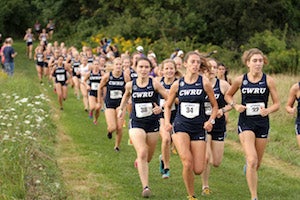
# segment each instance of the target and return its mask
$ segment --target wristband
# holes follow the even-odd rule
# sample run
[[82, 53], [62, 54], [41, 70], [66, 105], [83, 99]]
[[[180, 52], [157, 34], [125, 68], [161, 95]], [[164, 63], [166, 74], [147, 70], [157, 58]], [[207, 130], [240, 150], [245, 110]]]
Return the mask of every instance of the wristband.
[[224, 107], [221, 109], [223, 114], [226, 112], [225, 107]]
[[236, 104], [233, 100], [230, 104], [230, 105], [233, 109]]

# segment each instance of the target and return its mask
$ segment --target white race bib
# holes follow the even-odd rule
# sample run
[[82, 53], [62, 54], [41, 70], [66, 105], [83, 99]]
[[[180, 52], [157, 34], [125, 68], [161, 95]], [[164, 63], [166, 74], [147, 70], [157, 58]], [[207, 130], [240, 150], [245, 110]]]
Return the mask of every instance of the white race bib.
[[145, 117], [150, 116], [153, 114], [153, 110], [152, 112], [153, 107], [152, 103], [137, 103], [135, 104], [136, 116], [137, 118], [141, 118]]
[[183, 102], [180, 104], [181, 108], [180, 106], [181, 111], [181, 115], [185, 116], [187, 118], [194, 118], [198, 116], [199, 116], [200, 112], [200, 104], [198, 103], [191, 103]]
[[61, 74], [58, 74], [56, 75], [57, 81], [65, 81], [65, 75]]
[[[160, 99], [160, 101], [159, 105], [162, 110], [165, 103], [165, 99]], [[176, 110], [175, 103], [173, 103], [171, 109], [171, 111]]]
[[210, 102], [206, 102], [204, 103], [205, 113], [206, 115], [210, 116], [212, 111], [212, 107]]
[[79, 70], [79, 68], [78, 67], [74, 67], [74, 71], [76, 74]]
[[122, 97], [122, 91], [120, 90], [111, 90], [110, 93], [110, 98], [113, 99], [121, 99]]
[[39, 56], [37, 60], [39, 61], [37, 62], [43, 62], [43, 57]]
[[263, 102], [259, 102], [257, 103], [247, 103], [246, 106], [246, 115], [249, 116], [260, 115], [260, 110], [261, 108], [265, 108], [265, 104]]
[[91, 85], [91, 90], [98, 90], [99, 83], [95, 82], [92, 82]]

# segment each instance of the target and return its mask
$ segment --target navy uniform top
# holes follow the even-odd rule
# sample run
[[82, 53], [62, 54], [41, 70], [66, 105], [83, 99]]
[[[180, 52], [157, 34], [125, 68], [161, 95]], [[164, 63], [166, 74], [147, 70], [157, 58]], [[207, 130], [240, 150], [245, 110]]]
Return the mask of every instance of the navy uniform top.
[[152, 110], [153, 108], [153, 103], [155, 103], [159, 106], [158, 99], [158, 93], [154, 90], [152, 78], [149, 78], [149, 82], [148, 82], [147, 86], [142, 88], [137, 85], [136, 80], [138, 79], [133, 79], [132, 84], [132, 111], [131, 116], [130, 118], [136, 121], [143, 123], [151, 123], [151, 121], [155, 120], [159, 120], [159, 115], [155, 115]]
[[55, 77], [55, 81], [56, 83], [61, 82], [66, 82], [67, 78], [67, 72], [65, 68], [63, 67], [65, 66], [56, 66], [53, 76]]
[[46, 59], [48, 63], [49, 61], [53, 55], [53, 53], [51, 52], [46, 54]]
[[245, 111], [241, 113], [240, 112], [239, 122], [246, 121], [252, 120], [251, 121], [251, 123], [263, 125], [269, 122], [269, 117], [267, 116], [264, 117], [260, 115], [260, 108], [263, 107], [267, 108], [269, 95], [269, 89], [267, 83], [267, 78], [266, 74], [263, 74], [262, 79], [256, 83], [253, 83], [248, 80], [247, 74], [244, 74], [242, 84], [240, 90], [241, 90], [242, 104], [246, 106], [247, 107]]
[[39, 66], [40, 64], [43, 65], [44, 61], [44, 54], [42, 53], [37, 53], [36, 56], [37, 61], [36, 59], [36, 61]]
[[192, 84], [189, 84], [184, 81], [184, 77], [180, 78], [179, 81], [179, 86], [177, 95], [179, 100], [179, 103], [178, 108], [174, 122], [174, 124], [179, 125], [185, 126], [187, 129], [194, 130], [203, 130], [203, 125], [206, 120], [204, 106], [205, 98], [207, 94], [206, 93], [204, 89], [203, 84], [202, 76], [199, 76], [196, 82]]
[[[300, 98], [297, 98], [298, 105], [297, 106], [297, 114], [296, 123], [299, 124], [300, 124]], [[300, 89], [300, 81], [298, 84], [298, 85]]]
[[137, 74], [130, 66], [130, 79], [132, 80], [137, 78]]
[[[171, 123], [173, 122], [175, 117], [177, 108], [178, 107], [174, 102], [171, 108]], [[165, 83], [164, 78], [166, 77], [162, 77], [162, 79], [160, 81], [161, 85], [167, 90], [165, 91], [169, 91], [173, 83], [168, 85], [168, 84]], [[165, 104], [165, 100], [160, 94], [158, 95], [159, 99], [159, 105], [163, 110], [163, 105]], [[174, 81], [178, 80], [176, 79], [176, 77]], [[161, 117], [163, 117], [163, 112], [162, 115]]]
[[75, 60], [73, 57], [72, 60], [72, 72], [73, 76], [78, 76], [77, 73], [81, 64], [80, 60]]
[[106, 90], [105, 103], [106, 107], [113, 107], [115, 108], [119, 106], [121, 102], [123, 94], [124, 94], [125, 90], [125, 82], [124, 75], [123, 71], [120, 77], [114, 77], [112, 72], [110, 72], [109, 75], [109, 79], [106, 85], [107, 91]]
[[[216, 82], [213, 88], [214, 92], [214, 95], [217, 101], [218, 105], [219, 108], [223, 108], [227, 104], [224, 98], [224, 94], [221, 92], [220, 83], [220, 79], [216, 79]], [[216, 132], [214, 131], [221, 132], [226, 132], [226, 122], [224, 114], [222, 117], [218, 118], [215, 119], [215, 123], [211, 132]], [[204, 103], [205, 107], [205, 112], [207, 120], [208, 120], [210, 116], [212, 111], [212, 107], [210, 102], [208, 98], [208, 96], [206, 96], [206, 102]]]
[[100, 83], [102, 76], [101, 78], [101, 74], [100, 70], [99, 72], [95, 74], [91, 71], [89, 78], [89, 82], [90, 90], [93, 91], [98, 91], [98, 87]]
[[94, 57], [92, 56], [90, 57], [88, 57], [87, 60], [88, 63], [93, 63], [94, 59]]

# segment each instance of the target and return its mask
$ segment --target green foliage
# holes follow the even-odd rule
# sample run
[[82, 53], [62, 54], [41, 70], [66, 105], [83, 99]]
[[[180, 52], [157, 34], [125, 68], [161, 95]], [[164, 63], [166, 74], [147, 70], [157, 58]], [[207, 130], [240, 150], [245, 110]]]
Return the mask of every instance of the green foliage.
[[247, 49], [255, 47], [261, 49], [268, 57], [271, 63], [264, 69], [268, 73], [286, 73], [297, 74], [299, 67], [299, 51], [293, 48], [289, 49], [286, 48], [286, 42], [282, 39], [285, 38], [285, 33], [279, 30], [274, 31], [274, 34], [270, 31], [266, 30], [266, 31], [260, 33], [256, 33], [253, 37], [251, 37], [246, 45], [241, 47], [242, 52]]
[[297, 74], [299, 71], [299, 62], [300, 52], [294, 49], [289, 49], [291, 50], [276, 51], [278, 52], [271, 52], [269, 55], [270, 60], [271, 60], [270, 64], [266, 70], [272, 73], [284, 73]]
[[264, 32], [259, 33], [255, 33], [255, 35], [249, 39], [248, 43], [244, 46], [243, 51], [247, 49], [255, 47], [260, 49], [261, 50], [266, 54], [268, 54], [272, 52], [278, 52], [282, 51], [286, 49], [286, 45], [285, 41], [281, 39], [279, 33], [282, 31], [277, 30], [277, 36], [275, 31], [275, 33], [270, 32], [272, 31], [265, 30]]
[[14, 42], [15, 50], [19, 53], [15, 60], [16, 71], [15, 75], [11, 78], [4, 76], [0, 72], [0, 85], [1, 83], [0, 94], [1, 98], [0, 105], [0, 116], [1, 120], [0, 127], [0, 164], [1, 168], [0, 173], [0, 199], [64, 199], [65, 195], [60, 172], [57, 167], [54, 151], [55, 136], [57, 131], [51, 118], [51, 114], [48, 96], [40, 90], [37, 80], [32, 77], [36, 75], [34, 64], [25, 57], [25, 50], [23, 42]]

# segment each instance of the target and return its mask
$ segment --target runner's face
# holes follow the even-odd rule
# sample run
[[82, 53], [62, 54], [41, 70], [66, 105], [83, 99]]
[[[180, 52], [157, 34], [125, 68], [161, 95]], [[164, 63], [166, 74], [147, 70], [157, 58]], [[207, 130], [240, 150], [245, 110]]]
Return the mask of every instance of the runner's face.
[[260, 54], [256, 54], [252, 55], [252, 56], [248, 62], [247, 60], [247, 65], [249, 68], [251, 72], [257, 73], [262, 72], [262, 69], [264, 64], [264, 60], [262, 55]]
[[136, 70], [139, 78], [140, 77], [142, 78], [149, 77], [149, 74], [151, 70], [150, 63], [146, 60], [140, 60], [137, 64], [137, 68]]
[[173, 78], [175, 76], [176, 70], [174, 64], [172, 62], [168, 62], [164, 64], [163, 73], [166, 78]]
[[200, 59], [199, 55], [193, 54], [191, 55], [190, 55], [188, 59], [185, 63], [185, 65], [188, 71], [189, 71], [193, 74], [197, 73], [198, 74], [200, 67], [201, 62]]

